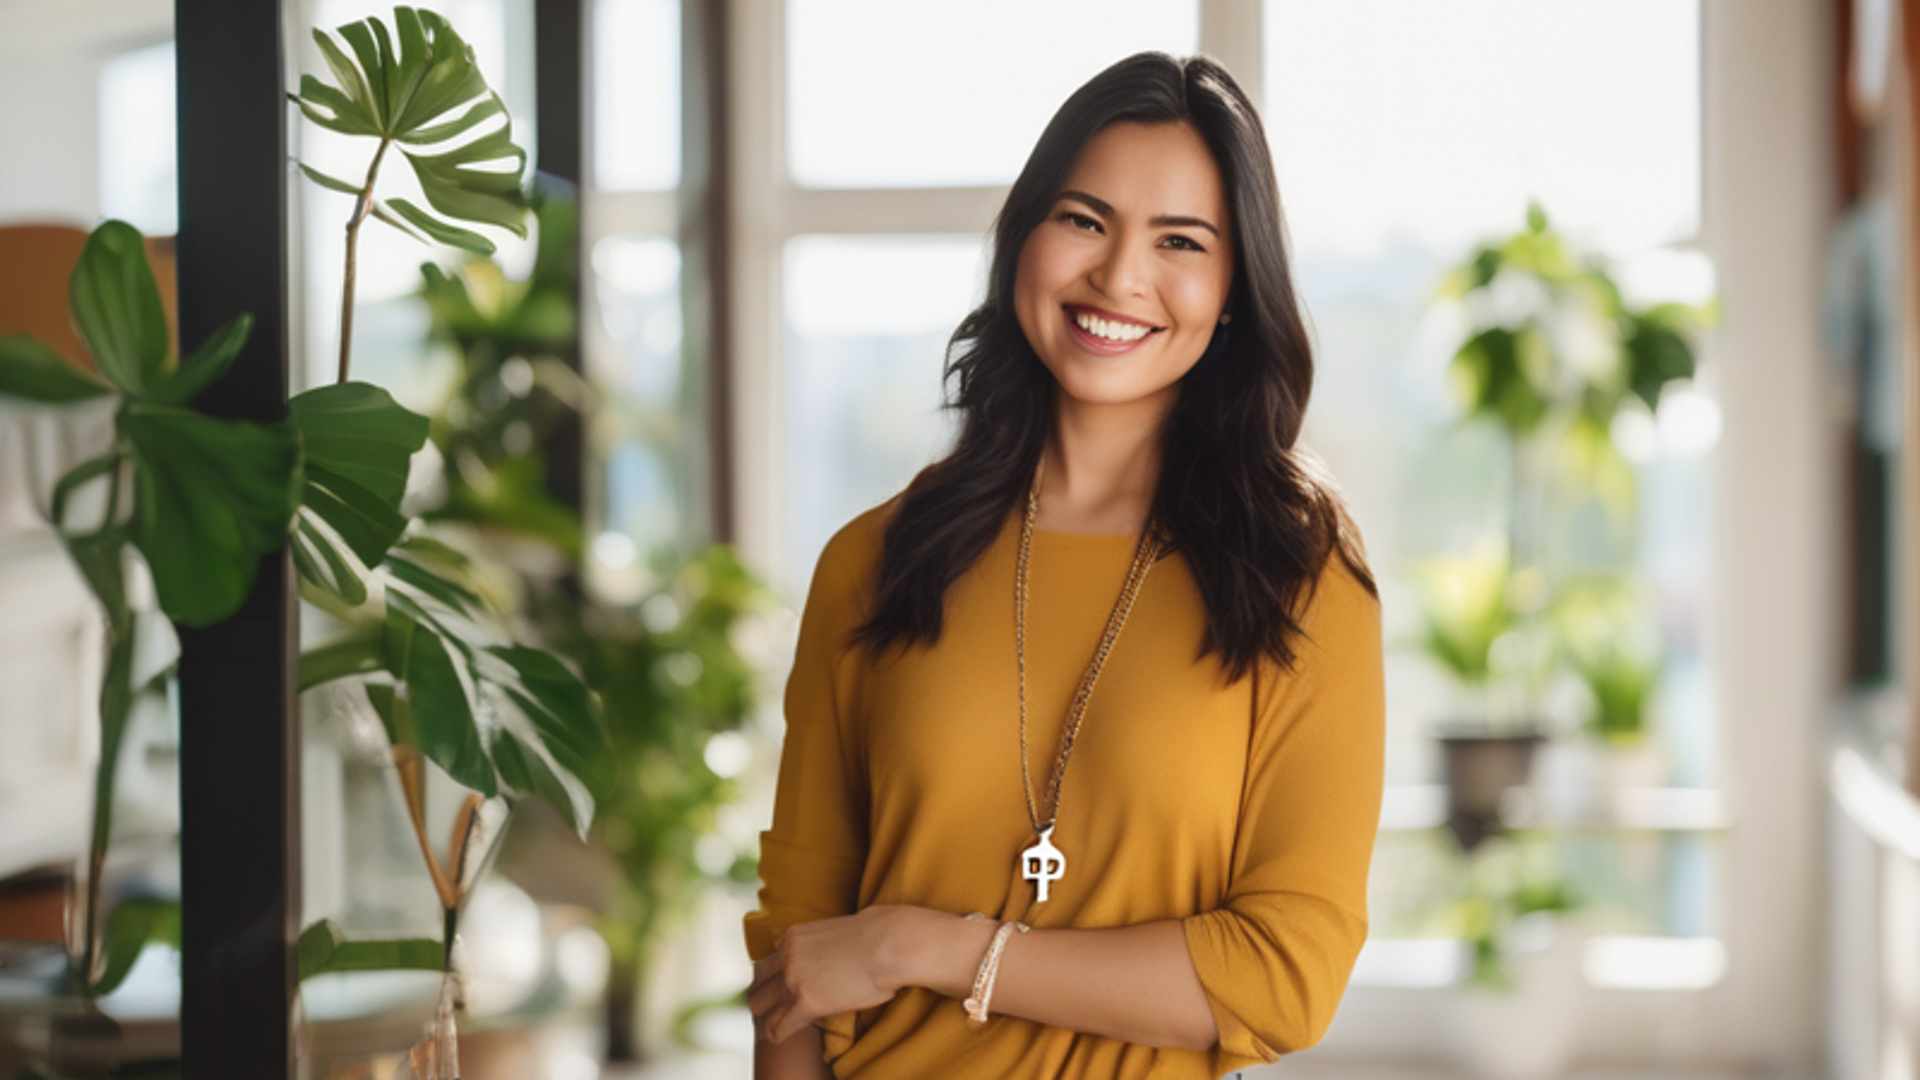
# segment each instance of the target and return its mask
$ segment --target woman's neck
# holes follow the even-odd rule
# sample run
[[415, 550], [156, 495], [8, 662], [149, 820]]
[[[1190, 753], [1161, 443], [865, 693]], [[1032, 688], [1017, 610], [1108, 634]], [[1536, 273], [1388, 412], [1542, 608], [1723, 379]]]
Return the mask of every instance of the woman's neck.
[[1171, 403], [1171, 398], [1118, 405], [1090, 405], [1062, 400], [1056, 410], [1054, 426], [1043, 455], [1043, 477], [1036, 526], [1043, 530], [1057, 532], [1138, 535], [1150, 514], [1158, 480], [1160, 463], [1160, 432]]

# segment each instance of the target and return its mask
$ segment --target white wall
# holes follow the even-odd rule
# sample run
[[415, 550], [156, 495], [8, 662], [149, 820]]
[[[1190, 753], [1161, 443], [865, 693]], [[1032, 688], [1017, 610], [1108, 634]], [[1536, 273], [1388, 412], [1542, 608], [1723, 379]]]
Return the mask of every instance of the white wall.
[[0, 109], [0, 222], [50, 221], [90, 226], [99, 215], [98, 81], [100, 65], [115, 53], [167, 38], [171, 34], [172, 10], [167, 0], [0, 0], [0, 101], [7, 105]]

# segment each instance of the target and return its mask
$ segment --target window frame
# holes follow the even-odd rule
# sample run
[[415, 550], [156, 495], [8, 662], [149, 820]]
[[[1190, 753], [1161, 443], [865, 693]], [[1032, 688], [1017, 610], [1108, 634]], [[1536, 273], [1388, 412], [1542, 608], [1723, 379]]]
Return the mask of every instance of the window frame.
[[[1721, 837], [1717, 889], [1729, 973], [1713, 985], [1676, 991], [1584, 989], [1584, 1056], [1640, 1064], [1760, 1059], [1811, 1061], [1818, 1041], [1819, 1014], [1812, 914], [1817, 909], [1819, 792], [1816, 770], [1803, 768], [1823, 717], [1826, 658], [1780, 664], [1775, 646], [1737, 629], [1742, 597], [1774, 586], [1781, 572], [1753, 554], [1735, 558], [1735, 539], [1771, 521], [1746, 491], [1757, 486], [1814, 509], [1809, 523], [1776, 546], [1812, 583], [1792, 589], [1783, 607], [1810, 628], [1825, 625], [1819, 597], [1830, 576], [1813, 569], [1832, 548], [1817, 523], [1834, 501], [1817, 470], [1799, 470], [1782, 496], [1774, 454], [1757, 454], [1743, 433], [1787, 423], [1795, 450], [1820, 460], [1814, 365], [1804, 361], [1817, 350], [1817, 279], [1803, 271], [1804, 298], [1753, 320], [1729, 304], [1727, 325], [1707, 352], [1758, 351], [1776, 365], [1798, 364], [1792, 386], [1762, 386], [1765, 375], [1721, 364], [1718, 389], [1729, 421], [1716, 473], [1710, 652], [1718, 705], [1722, 819], [1702, 824]], [[760, 0], [726, 0], [721, 9], [726, 69], [724, 178], [725, 303], [732, 326], [723, 389], [726, 473], [714, 490], [725, 498], [726, 538], [756, 567], [779, 566], [782, 462], [781, 255], [786, 241], [802, 234], [985, 233], [1006, 187], [834, 190], [799, 188], [787, 176], [784, 108], [785, 4]], [[1815, 105], [1778, 120], [1785, 91], [1821, 102], [1829, 26], [1818, 11], [1755, 13], [1730, 0], [1702, 0], [1703, 247], [1714, 259], [1728, 297], [1767, 276], [1762, 264], [1817, 266], [1822, 245], [1824, 127]], [[1339, 1019], [1314, 1058], [1438, 1057], [1446, 1043], [1448, 988], [1359, 983], [1351, 987]], [[1200, 48], [1225, 62], [1255, 99], [1262, 100], [1262, 0], [1200, 0]], [[674, 235], [687, 227], [674, 193], [594, 193], [584, 223], [587, 242], [620, 230]], [[1768, 188], [1776, 202], [1753, 197], [1750, 178], [1789, 161], [1807, 163]], [[1413, 789], [1396, 793], [1400, 805], [1432, 801]], [[799, 597], [805, 582], [776, 582], [789, 597]], [[1753, 236], [1775, 245], [1756, 263]], [[1784, 229], [1781, 207], [1798, 216]]]

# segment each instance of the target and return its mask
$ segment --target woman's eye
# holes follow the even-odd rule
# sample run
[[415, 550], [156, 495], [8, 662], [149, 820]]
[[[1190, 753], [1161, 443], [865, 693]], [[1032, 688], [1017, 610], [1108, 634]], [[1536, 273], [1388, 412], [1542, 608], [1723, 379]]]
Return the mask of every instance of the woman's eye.
[[1166, 238], [1165, 243], [1177, 249], [1195, 251], [1204, 251], [1205, 249], [1197, 242], [1188, 237], [1180, 235], [1173, 235]]
[[1101, 228], [1100, 224], [1096, 219], [1081, 213], [1070, 211], [1065, 211], [1060, 215], [1060, 219], [1076, 229], [1098, 232]]

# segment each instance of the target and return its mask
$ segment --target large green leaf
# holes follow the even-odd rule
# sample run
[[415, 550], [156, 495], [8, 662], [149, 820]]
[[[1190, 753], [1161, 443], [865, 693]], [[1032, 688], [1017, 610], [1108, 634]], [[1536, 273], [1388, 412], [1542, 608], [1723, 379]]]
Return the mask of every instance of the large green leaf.
[[566, 815], [584, 840], [596, 806], [611, 794], [615, 778], [606, 732], [588, 689], [550, 653], [522, 646], [503, 646], [485, 650], [489, 659], [504, 664], [510, 673], [495, 673], [488, 664], [491, 681], [515, 706], [500, 712], [501, 728], [491, 745], [508, 787], [535, 792]]
[[468, 656], [421, 607], [393, 590], [388, 593], [387, 667], [406, 684], [412, 724], [389, 732], [394, 741], [416, 747], [462, 785], [489, 796], [499, 794], [498, 781], [482, 730], [485, 720], [478, 710]]
[[186, 405], [225, 374], [239, 354], [251, 332], [254, 320], [250, 314], [242, 314], [222, 326], [197, 349], [183, 360], [176, 369], [156, 382], [146, 395], [146, 400], [165, 405]]
[[396, 510], [405, 489], [411, 456], [425, 445], [429, 427], [428, 419], [398, 405], [384, 389], [366, 383], [351, 382], [314, 388], [295, 396], [288, 402], [291, 416], [300, 427], [307, 460], [357, 484]]
[[[384, 389], [359, 382], [322, 386], [298, 395], [288, 403], [292, 419], [299, 426], [305, 448], [305, 480], [302, 502], [343, 540], [362, 566], [376, 566], [407, 526], [400, 509], [412, 456], [426, 443], [428, 420], [396, 404]], [[301, 572], [321, 571], [308, 579], [351, 602], [351, 586], [346, 593], [324, 585], [326, 579], [336, 579], [322, 542], [331, 538], [322, 530], [309, 529], [304, 544], [296, 542], [296, 558], [308, 547]]]
[[609, 745], [597, 702], [572, 671], [546, 652], [505, 643], [483, 616], [477, 594], [404, 551], [396, 551], [388, 559], [386, 650], [388, 670], [406, 684], [406, 695], [381, 710], [394, 740], [417, 747], [458, 782], [487, 795], [506, 792], [541, 797], [562, 812], [583, 836], [614, 783]]
[[143, 237], [134, 227], [119, 221], [106, 221], [89, 236], [69, 280], [69, 297], [74, 324], [108, 381], [136, 398], [165, 372], [171, 350], [170, 335], [159, 294], [147, 261]]
[[445, 952], [442, 943], [429, 939], [401, 939], [349, 940], [342, 929], [332, 920], [322, 920], [307, 927], [300, 936], [297, 947], [298, 977], [302, 981], [325, 972], [381, 970], [414, 970], [441, 971], [445, 966]]
[[300, 432], [291, 420], [270, 424], [216, 420], [184, 409], [134, 403], [123, 412], [122, 429], [134, 449], [138, 495], [132, 537], [150, 565], [161, 608], [177, 622], [192, 627], [205, 627], [229, 617], [250, 592], [261, 555], [281, 548], [298, 502], [302, 483]]
[[407, 520], [394, 507], [363, 487], [310, 460], [306, 467], [306, 479], [303, 497], [304, 506], [326, 521], [346, 543], [356, 557], [364, 564], [376, 564], [405, 530]]
[[66, 404], [97, 398], [113, 392], [113, 388], [70, 362], [49, 346], [27, 334], [0, 335], [0, 397], [12, 397], [43, 404]]

